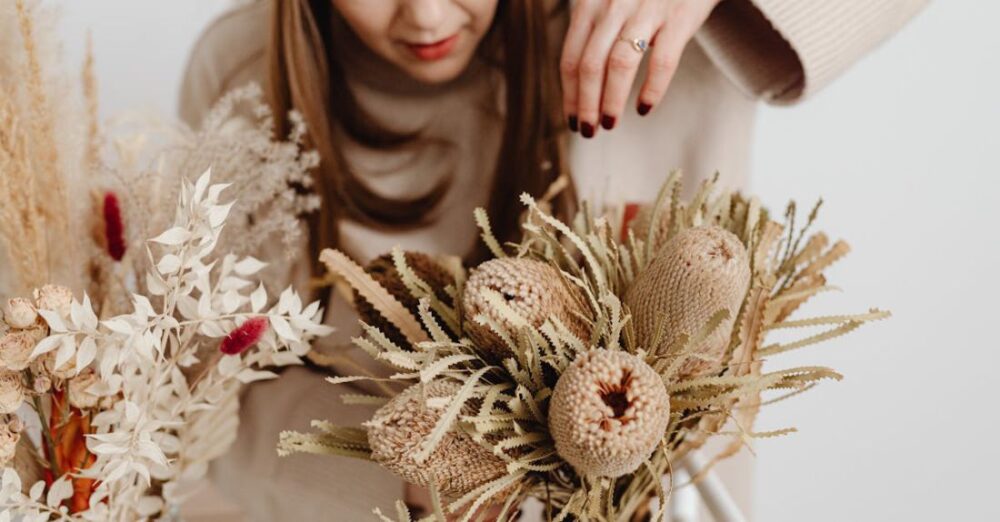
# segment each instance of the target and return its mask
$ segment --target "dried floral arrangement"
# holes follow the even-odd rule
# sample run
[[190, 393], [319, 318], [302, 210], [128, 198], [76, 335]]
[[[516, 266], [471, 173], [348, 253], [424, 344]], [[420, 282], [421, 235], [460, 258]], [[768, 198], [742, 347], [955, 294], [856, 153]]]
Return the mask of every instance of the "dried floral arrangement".
[[[477, 519], [488, 505], [498, 521], [514, 520], [519, 503], [530, 495], [545, 503], [547, 520], [661, 520], [672, 488], [671, 465], [712, 436], [732, 437], [732, 441], [711, 463], [736, 453], [750, 439], [783, 435], [793, 430], [754, 432], [754, 418], [769, 393], [768, 403], [801, 393], [824, 379], [840, 379], [836, 371], [816, 365], [764, 371], [763, 366], [780, 353], [828, 340], [889, 314], [874, 309], [862, 314], [791, 319], [804, 302], [829, 288], [823, 272], [849, 250], [840, 240], [831, 246], [823, 233], [808, 234], [819, 207], [797, 228], [793, 204], [780, 224], [755, 199], [715, 189], [716, 180], [708, 181], [691, 201], [680, 201], [680, 176], [674, 173], [664, 185], [654, 206], [595, 217], [585, 202], [570, 224], [554, 218], [529, 196], [521, 196], [527, 208], [521, 242], [502, 246], [492, 234], [485, 211], [475, 213], [483, 238], [495, 257], [469, 270], [420, 253], [395, 251], [363, 268], [338, 251], [326, 250], [321, 260], [352, 288], [365, 333], [353, 341], [395, 372], [389, 377], [331, 376], [331, 383], [373, 380], [385, 393], [349, 400], [381, 406], [362, 427], [347, 427], [316, 420], [314, 433], [284, 432], [278, 451], [330, 454], [372, 460], [413, 484], [430, 489], [434, 512], [427, 519]], [[823, 330], [795, 341], [764, 343], [769, 331], [815, 326]], [[398, 520], [411, 519], [405, 504], [398, 503]], [[650, 512], [653, 498], [660, 499], [658, 511]]]
[[[97, 119], [96, 86], [90, 57], [84, 67], [82, 97], [56, 60], [50, 14], [34, 2], [19, 0], [0, 5], [0, 189], [8, 200], [0, 208], [0, 462], [0, 520], [139, 520], [167, 518], [204, 475], [210, 461], [223, 453], [236, 437], [240, 385], [278, 376], [270, 369], [300, 363], [312, 338], [328, 334], [318, 302], [307, 305], [289, 288], [272, 300], [261, 275], [266, 265], [253, 254], [280, 236], [296, 240], [298, 215], [315, 207], [316, 199], [304, 194], [316, 155], [300, 150], [303, 127], [299, 122], [286, 142], [272, 139], [270, 118], [255, 87], [237, 91], [221, 101], [198, 132], [177, 125], [155, 154], [157, 169], [144, 169], [135, 137], [117, 139], [113, 162]], [[188, 182], [209, 164], [217, 167]]]

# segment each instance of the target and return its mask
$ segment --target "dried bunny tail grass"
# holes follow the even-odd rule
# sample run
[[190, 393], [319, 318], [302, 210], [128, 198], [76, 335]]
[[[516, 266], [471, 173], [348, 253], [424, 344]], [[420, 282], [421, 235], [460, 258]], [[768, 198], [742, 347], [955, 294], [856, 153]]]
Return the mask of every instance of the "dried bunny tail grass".
[[459, 384], [446, 381], [436, 381], [428, 384], [412, 386], [380, 408], [366, 424], [372, 459], [410, 483], [426, 487], [433, 487], [445, 494], [464, 494], [506, 474], [506, 462], [472, 440], [466, 433], [453, 429], [447, 432], [426, 461], [418, 462], [416, 457], [444, 412], [444, 407], [433, 407], [427, 403], [432, 399], [450, 399], [461, 389]]
[[[372, 278], [416, 317], [419, 317], [419, 301], [407, 287], [395, 265], [392, 254], [386, 254], [375, 258], [364, 269]], [[423, 281], [429, 285], [438, 299], [451, 306], [452, 298], [444, 289], [450, 285], [455, 285], [454, 277], [430, 256], [417, 252], [404, 252], [405, 261], [410, 270]], [[408, 346], [409, 342], [396, 326], [384, 316], [355, 289], [353, 294], [355, 308], [362, 321], [377, 328], [398, 346]]]
[[[688, 358], [670, 378], [686, 378], [720, 370], [736, 317], [748, 290], [751, 274], [746, 248], [734, 234], [715, 225], [685, 229], [672, 238], [637, 277], [626, 295], [625, 302], [632, 314], [635, 334], [636, 346], [659, 355], [677, 355]], [[701, 342], [686, 349], [683, 355], [668, 352], [683, 335], [695, 335], [720, 310], [729, 311], [728, 317]]]
[[549, 412], [549, 428], [560, 456], [569, 463], [583, 476], [618, 477], [635, 471], [650, 455], [663, 438], [670, 419], [670, 400], [661, 377], [638, 356], [626, 352], [594, 349], [577, 359], [560, 377], [553, 392]]
[[580, 290], [574, 286], [554, 267], [542, 261], [526, 258], [501, 258], [488, 261], [473, 269], [465, 286], [462, 302], [466, 332], [480, 350], [486, 354], [501, 358], [510, 353], [506, 344], [490, 327], [476, 321], [476, 316], [483, 315], [493, 322], [512, 330], [516, 328], [501, 311], [497, 310], [489, 301], [486, 291], [495, 291], [503, 298], [513, 311], [535, 328], [541, 327], [546, 320], [558, 319], [578, 338], [586, 343], [590, 337], [590, 326], [580, 315], [585, 301]]

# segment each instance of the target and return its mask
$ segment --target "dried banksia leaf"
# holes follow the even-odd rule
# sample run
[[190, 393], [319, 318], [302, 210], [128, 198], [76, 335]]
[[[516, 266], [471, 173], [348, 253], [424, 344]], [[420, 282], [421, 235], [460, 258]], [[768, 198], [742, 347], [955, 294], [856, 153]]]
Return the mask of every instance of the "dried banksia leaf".
[[617, 477], [634, 471], [648, 458], [664, 435], [669, 421], [670, 409], [669, 397], [662, 379], [651, 367], [638, 357], [627, 352], [593, 349], [574, 361], [560, 377], [555, 387], [549, 407], [549, 429], [560, 456], [574, 467], [581, 476]]
[[10, 414], [15, 412], [23, 402], [25, 398], [25, 390], [21, 375], [17, 372], [5, 372], [0, 373], [0, 414]]
[[716, 226], [686, 228], [668, 241], [634, 281], [626, 296], [625, 301], [632, 314], [637, 346], [655, 354], [672, 355], [666, 351], [683, 335], [694, 335], [702, 329], [714, 314], [725, 309], [730, 315], [712, 333], [694, 347], [688, 347], [684, 356], [688, 359], [679, 366], [676, 375], [681, 378], [705, 374], [720, 370], [722, 362], [739, 309], [746, 296], [751, 276], [748, 255], [744, 246], [734, 234]]
[[370, 421], [366, 423], [372, 459], [410, 483], [426, 487], [434, 486], [444, 494], [463, 494], [506, 474], [505, 462], [462, 432], [453, 430], [448, 432], [424, 462], [417, 462], [415, 457], [443, 414], [444, 406], [437, 408], [428, 405], [429, 400], [453, 397], [461, 387], [456, 383], [437, 381], [429, 384], [411, 386], [378, 410]]
[[509, 348], [500, 337], [487, 326], [475, 322], [475, 316], [482, 314], [508, 329], [514, 328], [500, 311], [496, 310], [489, 302], [484, 290], [492, 290], [498, 293], [514, 311], [534, 327], [540, 327], [547, 319], [557, 318], [577, 337], [586, 342], [590, 337], [588, 324], [577, 314], [583, 301], [582, 292], [562, 277], [558, 269], [544, 262], [527, 258], [501, 258], [488, 261], [473, 269], [464, 289], [463, 302], [467, 333], [481, 352], [502, 358], [509, 353]]
[[[365, 271], [381, 286], [415, 316], [419, 316], [419, 301], [406, 286], [396, 268], [391, 254], [385, 254], [374, 259], [365, 267]], [[444, 289], [449, 285], [454, 285], [455, 281], [451, 274], [432, 258], [425, 254], [417, 252], [404, 252], [406, 263], [413, 272], [433, 289], [437, 299], [451, 306], [453, 300]], [[386, 318], [356, 290], [354, 290], [354, 302], [356, 311], [364, 322], [377, 328], [398, 346], [409, 346], [406, 338], [395, 325]]]

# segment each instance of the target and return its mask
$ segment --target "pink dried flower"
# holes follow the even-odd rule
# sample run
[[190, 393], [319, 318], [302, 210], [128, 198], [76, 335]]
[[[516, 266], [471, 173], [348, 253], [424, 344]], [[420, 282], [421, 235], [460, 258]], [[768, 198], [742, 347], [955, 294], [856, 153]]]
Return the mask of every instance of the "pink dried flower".
[[103, 212], [105, 227], [105, 238], [107, 251], [110, 257], [116, 261], [121, 261], [125, 254], [126, 248], [126, 244], [124, 236], [124, 226], [117, 196], [114, 192], [109, 191], [104, 195]]
[[223, 354], [234, 355], [242, 353], [257, 343], [262, 338], [268, 327], [268, 321], [266, 317], [258, 316], [249, 319], [235, 329], [228, 335], [224, 338], [220, 346], [220, 350]]

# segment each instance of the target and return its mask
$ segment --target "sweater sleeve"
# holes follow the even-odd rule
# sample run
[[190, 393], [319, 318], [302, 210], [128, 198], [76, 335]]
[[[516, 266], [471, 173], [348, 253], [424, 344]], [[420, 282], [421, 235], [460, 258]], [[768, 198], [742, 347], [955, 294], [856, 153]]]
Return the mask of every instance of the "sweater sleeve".
[[731, 81], [748, 95], [772, 103], [795, 103], [819, 91], [866, 54], [899, 29], [927, 4], [930, 0], [722, 0], [695, 38], [706, 53]]

